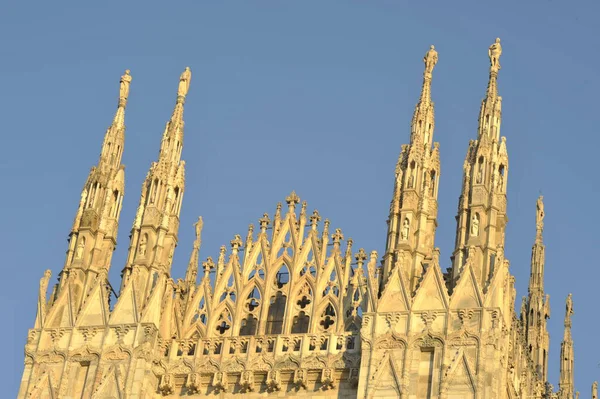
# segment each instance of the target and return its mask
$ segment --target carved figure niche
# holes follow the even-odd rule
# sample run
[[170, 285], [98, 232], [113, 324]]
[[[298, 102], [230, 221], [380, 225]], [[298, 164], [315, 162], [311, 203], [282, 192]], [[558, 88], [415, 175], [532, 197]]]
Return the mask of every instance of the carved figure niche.
[[415, 176], [416, 170], [415, 172], [416, 167], [415, 163], [413, 160], [410, 164], [410, 170], [408, 179], [408, 183], [407, 188], [413, 188], [415, 184]]
[[478, 161], [477, 168], [476, 183], [479, 184], [483, 184], [484, 178], [484, 164], [485, 164], [483, 156], [480, 156]]

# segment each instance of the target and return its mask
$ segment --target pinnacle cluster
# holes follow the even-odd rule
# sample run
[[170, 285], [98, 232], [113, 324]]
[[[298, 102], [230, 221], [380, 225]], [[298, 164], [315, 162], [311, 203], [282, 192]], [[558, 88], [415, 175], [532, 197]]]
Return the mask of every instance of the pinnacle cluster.
[[[47, 299], [51, 273], [48, 269], [41, 278], [36, 320], [25, 345], [25, 365], [18, 398], [298, 397], [311, 398], [540, 398], [575, 399], [572, 327], [573, 300], [567, 297], [558, 391], [548, 381], [549, 335], [545, 324], [550, 314], [549, 296], [544, 292], [544, 204], [541, 196], [536, 203], [536, 236], [533, 247], [528, 295], [522, 299], [520, 313], [515, 312], [516, 289], [504, 251], [509, 166], [506, 139], [500, 135], [502, 102], [497, 84], [502, 48], [498, 38], [487, 50], [490, 61], [488, 86], [480, 107], [477, 137], [469, 142], [463, 169], [462, 191], [458, 203], [456, 237], [451, 266], [443, 272], [434, 242], [437, 223], [440, 148], [434, 139], [435, 119], [431, 90], [438, 54], [433, 45], [425, 55], [422, 90], [411, 121], [410, 143], [402, 146], [396, 167], [384, 254], [355, 247], [353, 242], [292, 192], [271, 216], [266, 213], [248, 228], [246, 236], [235, 235], [228, 246], [222, 246], [217, 259], [200, 259], [203, 218], [194, 225], [196, 235], [185, 277], [176, 279], [170, 273], [177, 242], [185, 180], [185, 163], [181, 158], [184, 130], [184, 107], [191, 80], [190, 67], [180, 75], [174, 109], [163, 133], [157, 160], [149, 166], [130, 234], [129, 249], [118, 292], [107, 280], [117, 236], [125, 183], [124, 168], [121, 162], [125, 138], [125, 113], [132, 79], [129, 69], [121, 78], [117, 111], [105, 135], [98, 164], [93, 167], [84, 186], [70, 235], [64, 266]], [[597, 398], [597, 383], [593, 385], [591, 398]]]

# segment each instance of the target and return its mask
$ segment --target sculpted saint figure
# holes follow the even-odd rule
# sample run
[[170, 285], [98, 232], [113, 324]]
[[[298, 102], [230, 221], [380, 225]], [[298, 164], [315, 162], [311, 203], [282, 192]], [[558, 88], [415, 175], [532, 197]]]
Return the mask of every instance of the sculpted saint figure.
[[431, 73], [438, 60], [438, 54], [433, 45], [431, 45], [429, 50], [426, 54], [423, 60], [426, 66], [425, 71], [427, 73]]
[[502, 47], [500, 43], [500, 39], [496, 37], [495, 43], [492, 44], [489, 48], [488, 52], [491, 64], [492, 67], [497, 70], [500, 69], [499, 59], [501, 55], [502, 51]]
[[121, 77], [120, 84], [120, 100], [127, 100], [129, 93], [129, 88], [132, 78], [130, 74], [130, 70], [126, 70], [124, 75]]
[[178, 90], [178, 96], [184, 97], [186, 96], [188, 92], [191, 79], [191, 71], [189, 67], [186, 67], [186, 68], [182, 74], [181, 73], [180, 80]]
[[196, 223], [194, 224], [196, 236], [196, 240], [199, 241], [201, 236], [201, 232], [203, 227], [203, 221], [202, 217], [199, 217]]
[[543, 196], [540, 196], [537, 201], [536, 206], [537, 210], [536, 215], [536, 226], [538, 230], [542, 230], [543, 228], [543, 220], [545, 215], [544, 211]]
[[479, 217], [477, 213], [475, 213], [472, 218], [471, 231], [471, 236], [478, 236], [479, 234]]
[[86, 238], [82, 237], [78, 244], [75, 255], [75, 259], [81, 259], [83, 255], [83, 253], [85, 246], [85, 239]]
[[570, 319], [570, 316], [574, 313], [573, 308], [572, 295], [570, 292], [566, 300], [566, 314]]
[[140, 241], [138, 253], [140, 256], [144, 256], [146, 251], [146, 236], [144, 235]]
[[402, 240], [407, 240], [409, 235], [410, 225], [408, 218], [405, 218], [403, 224], [403, 226], [401, 234]]
[[598, 399], [598, 383], [596, 380], [592, 385], [592, 399]]

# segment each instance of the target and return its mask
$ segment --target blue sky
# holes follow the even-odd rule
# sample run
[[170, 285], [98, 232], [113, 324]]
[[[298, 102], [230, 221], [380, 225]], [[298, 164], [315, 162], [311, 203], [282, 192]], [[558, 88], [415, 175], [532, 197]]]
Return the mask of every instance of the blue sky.
[[0, 363], [5, 390], [16, 393], [23, 367], [23, 346], [35, 316], [39, 277], [49, 267], [55, 276], [63, 266], [67, 237], [89, 168], [97, 162], [102, 138], [116, 108], [119, 78], [128, 67], [133, 77], [126, 119], [126, 190], [118, 245], [110, 272], [113, 285], [118, 286], [128, 244], [127, 238], [148, 164], [157, 156], [162, 131], [174, 104], [178, 76], [188, 64], [194, 73], [186, 107], [184, 158], [188, 164], [179, 246], [174, 259], [173, 276], [182, 278], [193, 241], [193, 224], [199, 214], [205, 218], [201, 257], [212, 256], [237, 233], [244, 236], [248, 228], [293, 190], [355, 242], [355, 247], [383, 251], [395, 162], [402, 143], [408, 143], [410, 119], [420, 91], [424, 52], [434, 43], [440, 57], [434, 73], [432, 95], [436, 105], [435, 140], [440, 142], [442, 165], [436, 245], [441, 248], [443, 268], [450, 266], [463, 161], [469, 140], [476, 138], [477, 118], [488, 75], [487, 49], [496, 37], [502, 38], [503, 51], [498, 89], [503, 97], [502, 135], [507, 137], [510, 165], [506, 254], [517, 280], [518, 298], [526, 294], [531, 247], [535, 234], [535, 201], [541, 190], [546, 203], [546, 288], [552, 304], [550, 378], [557, 383], [565, 297], [573, 291], [576, 387], [587, 397], [592, 380], [600, 378], [599, 309], [598, 224], [598, 105], [600, 52], [597, 45], [599, 4], [591, 1], [416, 2], [412, 1], [313, 1], [131, 2], [5, 2], [0, 13], [1, 60], [0, 65], [0, 108], [3, 114], [0, 159], [2, 225], [0, 236], [4, 281], [0, 303], [4, 325], [0, 337], [6, 347]]

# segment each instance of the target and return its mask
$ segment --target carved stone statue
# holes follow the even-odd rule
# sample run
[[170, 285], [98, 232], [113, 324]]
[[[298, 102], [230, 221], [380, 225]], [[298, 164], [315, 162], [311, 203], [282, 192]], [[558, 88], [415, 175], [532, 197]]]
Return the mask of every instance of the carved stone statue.
[[130, 74], [130, 70], [126, 70], [124, 75], [121, 77], [120, 84], [120, 104], [127, 101], [127, 100], [129, 93], [129, 89], [132, 78]]
[[410, 223], [408, 218], [405, 218], [403, 224], [401, 235], [402, 240], [407, 240], [409, 236], [410, 228]]
[[479, 215], [476, 213], [475, 213], [472, 218], [471, 227], [471, 236], [478, 236], [479, 234], [479, 223], [480, 223], [479, 219]]
[[429, 50], [426, 54], [423, 60], [426, 66], [425, 69], [425, 73], [429, 75], [432, 71], [438, 60], [438, 54], [433, 45], [431, 45]]
[[85, 246], [85, 238], [83, 237], [79, 240], [75, 253], [75, 259], [82, 259]]
[[191, 79], [191, 71], [189, 67], [186, 67], [184, 71], [180, 76], [180, 80], [178, 90], [178, 96], [184, 97], [186, 96], [188, 92]]
[[592, 394], [591, 398], [594, 399], [598, 399], [598, 383], [596, 380], [592, 385]]
[[196, 241], [200, 241], [201, 233], [201, 232], [203, 228], [203, 220], [201, 216], [200, 216], [195, 224], [194, 223], [196, 237]]
[[138, 253], [140, 256], [144, 256], [146, 252], [147, 241], [146, 236], [145, 234], [141, 239], [139, 245]]
[[572, 295], [573, 294], [569, 293], [566, 300], [566, 317], [569, 318], [570, 318], [571, 315], [574, 314], [573, 308]]
[[536, 226], [537, 230], [541, 232], [543, 229], [543, 220], [545, 216], [544, 209], [543, 196], [540, 196], [537, 201], [536, 206], [537, 211], [536, 214]]
[[496, 70], [496, 71], [500, 69], [499, 59], [501, 55], [502, 51], [502, 47], [500, 43], [500, 38], [496, 38], [495, 43], [492, 44], [489, 48], [488, 52], [491, 64], [492, 69]]

